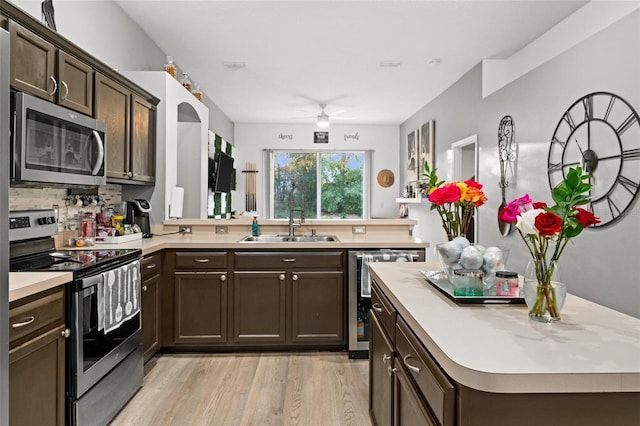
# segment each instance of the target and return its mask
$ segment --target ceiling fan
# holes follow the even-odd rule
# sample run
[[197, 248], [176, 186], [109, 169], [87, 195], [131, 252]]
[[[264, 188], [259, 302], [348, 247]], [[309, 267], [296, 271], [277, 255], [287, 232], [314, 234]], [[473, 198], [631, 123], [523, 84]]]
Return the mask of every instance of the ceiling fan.
[[318, 127], [325, 128], [330, 125], [330, 120], [336, 119], [339, 120], [347, 120], [354, 119], [351, 117], [341, 117], [337, 115], [344, 113], [346, 111], [341, 110], [329, 113], [325, 111], [327, 104], [319, 104], [321, 109], [320, 113], [316, 116], [302, 117], [300, 118], [309, 118], [313, 117], [316, 118]]

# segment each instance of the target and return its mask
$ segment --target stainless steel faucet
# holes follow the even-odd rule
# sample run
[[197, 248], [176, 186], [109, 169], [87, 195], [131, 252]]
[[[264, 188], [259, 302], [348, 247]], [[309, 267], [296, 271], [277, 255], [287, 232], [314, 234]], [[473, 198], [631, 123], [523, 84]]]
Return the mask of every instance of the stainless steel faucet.
[[[294, 207], [294, 193], [296, 189], [295, 183], [290, 193], [289, 202], [289, 236], [295, 236], [295, 228], [300, 227], [305, 221], [305, 208], [304, 195], [305, 194], [301, 193], [301, 207]], [[294, 218], [295, 213], [299, 213], [299, 219], [298, 223], [295, 223]]]

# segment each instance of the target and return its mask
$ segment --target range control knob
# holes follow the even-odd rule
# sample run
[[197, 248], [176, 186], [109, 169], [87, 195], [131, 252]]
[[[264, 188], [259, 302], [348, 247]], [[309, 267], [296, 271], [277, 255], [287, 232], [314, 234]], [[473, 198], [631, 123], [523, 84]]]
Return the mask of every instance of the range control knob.
[[55, 217], [51, 216], [49, 217], [47, 217], [46, 220], [47, 224], [54, 224], [55, 222]]
[[41, 217], [37, 219], [37, 223], [41, 225], [43, 225], [47, 224], [47, 218], [45, 217]]

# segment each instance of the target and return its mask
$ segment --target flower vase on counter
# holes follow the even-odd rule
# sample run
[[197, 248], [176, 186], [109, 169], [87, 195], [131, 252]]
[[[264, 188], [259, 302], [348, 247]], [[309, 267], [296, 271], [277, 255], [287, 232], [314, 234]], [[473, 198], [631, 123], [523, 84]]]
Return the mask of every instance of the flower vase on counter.
[[529, 310], [529, 317], [539, 322], [554, 322], [560, 320], [560, 314], [566, 298], [566, 285], [561, 281], [560, 272], [556, 261], [549, 261], [545, 259], [538, 258], [529, 260], [526, 270], [524, 278], [523, 290], [525, 302]]
[[566, 296], [566, 288], [560, 279], [557, 263], [570, 240], [580, 234], [584, 229], [601, 222], [593, 213], [577, 206], [589, 204], [590, 181], [591, 175], [584, 173], [581, 167], [569, 169], [564, 180], [552, 190], [552, 198], [557, 204], [550, 206], [543, 202], [534, 202], [528, 194], [513, 200], [499, 211], [499, 219], [504, 222], [515, 225], [531, 256], [529, 264], [526, 270], [523, 291], [531, 319], [543, 322], [556, 322], [560, 320], [560, 312]]

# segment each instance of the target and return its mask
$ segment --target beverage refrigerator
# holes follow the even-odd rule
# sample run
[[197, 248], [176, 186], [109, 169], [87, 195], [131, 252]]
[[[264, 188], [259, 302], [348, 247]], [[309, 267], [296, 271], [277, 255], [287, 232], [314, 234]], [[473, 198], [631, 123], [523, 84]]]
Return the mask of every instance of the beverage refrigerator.
[[348, 254], [348, 351], [350, 359], [367, 358], [369, 347], [369, 312], [371, 308], [370, 280], [368, 268], [369, 263], [379, 262], [425, 261], [425, 249], [378, 249], [376, 250], [350, 250]]

